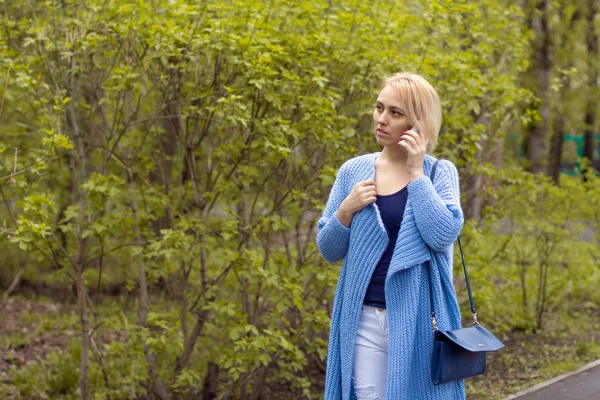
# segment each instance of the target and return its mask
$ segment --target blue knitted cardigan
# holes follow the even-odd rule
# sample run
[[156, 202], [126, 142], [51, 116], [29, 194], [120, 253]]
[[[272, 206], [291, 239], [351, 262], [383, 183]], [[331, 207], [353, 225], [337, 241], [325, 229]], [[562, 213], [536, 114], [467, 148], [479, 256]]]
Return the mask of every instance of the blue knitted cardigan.
[[[439, 161], [433, 184], [429, 177], [435, 158], [426, 154], [423, 167], [425, 175], [410, 182], [408, 186], [408, 201], [385, 283], [385, 294], [389, 323], [389, 343], [386, 400], [445, 400], [466, 399], [463, 380], [433, 386], [431, 379], [431, 361], [433, 338], [430, 314], [429, 278], [434, 289], [434, 302], [439, 330], [460, 329], [460, 315], [452, 278], [453, 245], [463, 225], [463, 215], [460, 205], [459, 182], [456, 167], [447, 160]], [[350, 227], [346, 228], [336, 217], [337, 209], [357, 182], [375, 178], [375, 160], [380, 151], [350, 159], [339, 169], [322, 217], [318, 221], [317, 245], [324, 258], [332, 264], [344, 258], [334, 300], [329, 341], [324, 400], [356, 400], [352, 379], [355, 339], [365, 293], [376, 264], [388, 245], [388, 237], [376, 203], [372, 203], [354, 215]]]

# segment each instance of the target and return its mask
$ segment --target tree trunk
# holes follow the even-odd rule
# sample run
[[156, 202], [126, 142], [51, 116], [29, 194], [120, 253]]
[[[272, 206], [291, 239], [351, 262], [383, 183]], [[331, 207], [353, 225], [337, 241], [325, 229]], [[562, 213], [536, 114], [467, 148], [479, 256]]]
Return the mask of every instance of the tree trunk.
[[[149, 346], [144, 344], [144, 352], [149, 364], [149, 371], [148, 384], [149, 392], [154, 392], [158, 398], [165, 400], [170, 399], [163, 381], [157, 372], [156, 358], [151, 352]], [[143, 255], [139, 254], [138, 257], [139, 281], [139, 307], [137, 324], [142, 327], [146, 327], [149, 303], [148, 298], [148, 292]], [[131, 202], [131, 206], [135, 222], [134, 229], [137, 243], [141, 246], [143, 240], [140, 229], [140, 223], [137, 200], [136, 200], [133, 182], [134, 177], [132, 171], [128, 167], [128, 185]]]
[[252, 395], [250, 396], [250, 400], [261, 400], [266, 381], [267, 377], [269, 371], [267, 367], [261, 367], [257, 375], [254, 387], [253, 388]]
[[202, 395], [201, 400], [215, 400], [217, 397], [217, 393], [219, 374], [219, 369], [218, 365], [212, 362], [209, 362], [207, 371], [204, 382]]
[[[483, 176], [479, 174], [469, 176], [466, 182], [466, 203], [464, 213], [465, 211], [465, 219], [474, 219], [478, 221], [481, 219], [481, 213], [483, 205], [483, 197], [481, 193], [483, 182]], [[479, 164], [481, 161], [482, 151], [478, 148], [475, 156]]]
[[594, 143], [594, 137], [596, 121], [596, 115], [595, 117], [596, 109], [592, 109], [597, 106], [595, 99], [588, 99], [587, 109], [585, 116], [585, 121], [586, 127], [584, 133], [584, 147], [583, 156], [591, 162], [594, 158], [594, 152], [595, 148]]
[[[81, 399], [90, 400], [88, 376], [90, 340], [89, 333], [89, 321], [84, 273], [86, 262], [86, 240], [83, 236], [82, 222], [86, 219], [85, 213], [86, 205], [86, 195], [82, 187], [87, 179], [86, 147], [82, 136], [83, 134], [79, 124], [79, 116], [75, 107], [79, 94], [80, 85], [76, 78], [76, 74], [71, 74], [69, 81], [69, 94], [71, 98], [68, 108], [66, 119], [70, 125], [75, 145], [77, 156], [71, 159], [71, 172], [73, 176], [73, 187], [79, 187], [77, 192], [78, 212], [78, 219], [76, 231], [78, 247], [74, 264], [76, 275], [76, 283], [82, 339], [82, 344], [80, 366], [80, 383]], [[70, 68], [75, 68], [77, 63], [72, 59]], [[77, 175], [76, 167], [79, 167], [79, 175]]]
[[77, 274], [76, 276], [77, 294], [79, 309], [82, 338], [82, 348], [80, 366], [80, 386], [82, 399], [86, 400], [90, 400], [88, 381], [89, 351], [90, 346], [89, 327], [89, 318], [88, 314], [84, 274], [85, 256], [85, 240], [80, 238], [79, 243], [76, 265]]
[[[152, 182], [157, 182], [163, 186], [163, 194], [169, 195], [172, 184], [172, 179], [173, 161], [177, 146], [178, 141], [183, 135], [180, 106], [179, 101], [179, 92], [173, 94], [174, 98], [161, 114], [163, 118], [162, 123], [165, 133], [163, 134], [158, 134], [157, 143], [160, 150], [157, 162], [158, 167], [150, 175]], [[160, 231], [164, 229], [172, 229], [172, 217], [170, 207], [165, 207], [165, 215], [153, 222], [154, 231], [156, 236], [160, 236]]]
[[[488, 158], [497, 171], [501, 171], [503, 167], [504, 141], [501, 137], [495, 136], [490, 137], [490, 148]], [[484, 181], [484, 186], [491, 186], [495, 194], [501, 185], [499, 180], [486, 177]], [[493, 206], [496, 200], [492, 194], [488, 194], [485, 200], [485, 206]]]
[[534, 70], [537, 81], [538, 89], [536, 93], [540, 100], [539, 111], [541, 120], [539, 124], [531, 128], [529, 132], [528, 155], [531, 165], [531, 169], [533, 173], [545, 172], [547, 141], [549, 129], [550, 107], [550, 95], [549, 91], [551, 70], [553, 66], [553, 58], [551, 48], [551, 40], [548, 22], [549, 18], [549, 0], [542, 0], [537, 4], [536, 11], [531, 21], [533, 30], [535, 31], [536, 43], [534, 61]]
[[[564, 142], [564, 137], [566, 133], [567, 119], [563, 99], [566, 99], [569, 90], [571, 86], [571, 76], [567, 74], [563, 81], [555, 103], [553, 104], [554, 108], [553, 114], [555, 115], [553, 126], [553, 134], [551, 142], [548, 170], [547, 174], [551, 177], [556, 184], [559, 182], [560, 168], [562, 161]], [[581, 19], [582, 13], [577, 9], [572, 15], [568, 25], [562, 27], [560, 36], [557, 45], [564, 49], [571, 45], [569, 38], [576, 26], [574, 25]], [[569, 60], [563, 68], [569, 70], [574, 67], [573, 58], [569, 58]], [[563, 4], [559, 14], [565, 15], [567, 4]]]
[[[594, 136], [596, 124], [596, 113], [598, 109], [597, 99], [599, 74], [599, 69], [597, 65], [598, 55], [598, 37], [595, 32], [594, 27], [595, 18], [598, 12], [599, 5], [597, 0], [590, 0], [586, 34], [586, 41], [588, 53], [588, 75], [589, 77], [587, 102], [585, 118], [586, 127], [584, 135], [584, 155], [590, 162], [593, 161], [595, 148], [594, 143]], [[585, 171], [582, 171], [585, 179]]]
[[566, 118], [565, 114], [558, 110], [554, 123], [554, 131], [551, 144], [550, 155], [550, 162], [548, 166], [548, 175], [552, 177], [553, 181], [558, 185], [560, 172], [560, 166], [562, 161], [563, 147], [563, 143], [565, 134]]
[[[466, 202], [464, 211], [465, 219], [474, 219], [478, 221], [481, 219], [481, 213], [483, 209], [484, 201], [482, 190], [484, 183], [484, 178], [480, 172], [475, 175], [471, 175], [466, 179], [465, 192]], [[486, 149], [488, 145], [488, 140], [480, 140], [475, 155], [476, 161], [478, 165], [485, 163], [486, 159]], [[488, 114], [482, 109], [479, 115], [472, 114], [474, 125], [478, 125], [480, 124], [486, 126], [486, 131], [489, 132], [490, 128]]]

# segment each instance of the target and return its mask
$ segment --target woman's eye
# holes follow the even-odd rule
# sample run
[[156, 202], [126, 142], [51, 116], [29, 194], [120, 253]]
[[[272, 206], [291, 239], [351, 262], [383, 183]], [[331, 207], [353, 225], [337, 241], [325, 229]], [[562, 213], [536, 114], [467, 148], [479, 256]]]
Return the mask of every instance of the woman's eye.
[[397, 111], [393, 111], [393, 116], [399, 116], [403, 115], [401, 113]]

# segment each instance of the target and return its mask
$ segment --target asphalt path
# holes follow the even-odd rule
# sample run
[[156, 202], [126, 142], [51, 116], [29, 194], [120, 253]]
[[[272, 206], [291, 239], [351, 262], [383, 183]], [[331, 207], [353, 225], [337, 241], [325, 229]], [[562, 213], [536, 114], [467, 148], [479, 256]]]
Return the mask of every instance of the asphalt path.
[[[539, 389], [531, 391], [531, 389], [526, 391], [522, 395], [510, 396], [506, 399], [531, 400], [600, 400], [600, 363], [595, 362], [593, 367], [566, 377], [548, 385]], [[533, 388], [534, 389], [540, 386], [544, 386], [544, 383]]]

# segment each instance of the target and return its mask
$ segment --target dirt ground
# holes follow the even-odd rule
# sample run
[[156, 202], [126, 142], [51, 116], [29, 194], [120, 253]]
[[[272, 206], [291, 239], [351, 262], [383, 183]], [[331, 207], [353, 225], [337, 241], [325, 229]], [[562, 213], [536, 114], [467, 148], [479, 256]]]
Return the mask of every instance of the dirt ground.
[[22, 299], [10, 297], [6, 299], [0, 299], [0, 351], [1, 355], [0, 364], [0, 380], [5, 380], [10, 365], [25, 366], [35, 361], [43, 359], [49, 353], [66, 346], [73, 336], [77, 335], [78, 331], [63, 329], [59, 326], [48, 326], [40, 327], [41, 318], [53, 316], [57, 314], [73, 311], [73, 307], [58, 304], [33, 302]]

